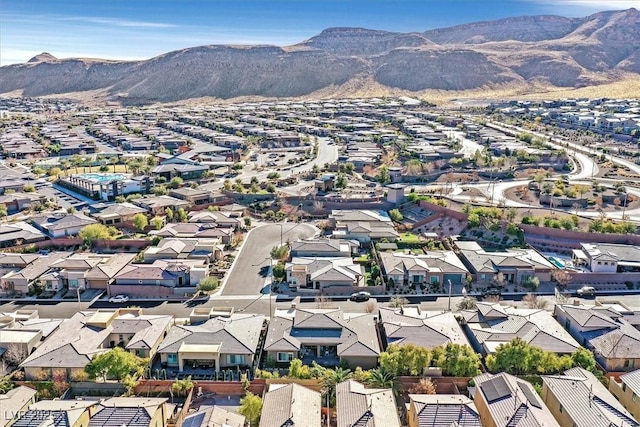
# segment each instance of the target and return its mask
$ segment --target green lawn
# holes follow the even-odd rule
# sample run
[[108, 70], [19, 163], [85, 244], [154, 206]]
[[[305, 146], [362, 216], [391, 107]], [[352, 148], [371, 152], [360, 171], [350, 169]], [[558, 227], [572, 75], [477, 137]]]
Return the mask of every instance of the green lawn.
[[420, 238], [419, 236], [412, 233], [407, 232], [400, 235], [400, 239], [399, 240], [404, 243], [411, 244], [419, 243], [420, 242]]

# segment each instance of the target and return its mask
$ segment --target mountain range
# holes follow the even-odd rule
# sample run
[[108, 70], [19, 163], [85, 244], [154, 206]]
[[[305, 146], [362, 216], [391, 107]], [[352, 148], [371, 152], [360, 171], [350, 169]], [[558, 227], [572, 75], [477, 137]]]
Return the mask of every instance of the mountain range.
[[477, 89], [491, 90], [510, 85], [534, 85], [575, 88], [613, 82], [629, 75], [640, 77], [640, 12], [634, 8], [623, 11], [602, 12], [583, 18], [568, 18], [557, 16], [529, 16], [474, 23], [416, 33], [400, 33], [357, 28], [330, 28], [299, 44], [283, 47], [261, 45], [251, 46], [209, 45], [173, 51], [147, 60], [125, 61], [90, 59], [58, 59], [47, 53], [37, 55], [26, 63], [0, 67], [0, 93], [17, 93], [31, 97], [86, 92], [94, 97], [119, 101], [123, 104], [147, 104], [157, 102], [171, 102], [204, 97], [227, 99], [243, 97], [277, 98], [320, 97], [324, 94], [347, 96], [369, 86], [371, 94], [387, 90], [418, 94], [428, 90], [462, 91]]

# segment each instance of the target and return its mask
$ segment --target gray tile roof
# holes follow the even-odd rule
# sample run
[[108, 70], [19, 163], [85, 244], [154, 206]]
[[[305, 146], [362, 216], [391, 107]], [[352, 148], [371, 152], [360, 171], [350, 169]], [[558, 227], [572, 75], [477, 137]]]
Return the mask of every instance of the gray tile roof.
[[559, 427], [558, 423], [535, 390], [529, 383], [505, 373], [500, 373], [494, 375], [486, 373], [474, 378], [476, 389], [474, 399], [477, 407], [481, 407], [479, 400], [488, 408], [488, 412], [497, 427]]
[[470, 334], [471, 339], [479, 344], [486, 353], [492, 353], [498, 345], [509, 342], [518, 337], [529, 343], [546, 351], [562, 354], [572, 353], [580, 347], [577, 341], [545, 310], [508, 308], [497, 304], [478, 302], [476, 310], [464, 310], [462, 314], [466, 324], [465, 330]]
[[378, 339], [373, 315], [365, 313], [344, 313], [339, 309], [296, 309], [294, 317], [285, 317], [275, 316], [270, 324], [264, 347], [266, 351], [298, 351], [303, 344], [315, 344], [336, 345], [338, 356], [378, 356], [381, 350]]
[[14, 416], [17, 416], [22, 409], [33, 399], [35, 398], [36, 390], [25, 386], [20, 386], [8, 391], [4, 394], [0, 394], [0, 426], [4, 426], [8, 425], [8, 422], [12, 420]]
[[414, 405], [418, 423], [416, 427], [482, 427], [480, 417], [472, 400], [463, 395], [437, 395], [409, 394], [410, 404]]
[[618, 426], [636, 426], [640, 425], [593, 374], [581, 368], [573, 368], [565, 371], [564, 375], [550, 376], [542, 376], [543, 383], [563, 407], [563, 411], [569, 415], [576, 427], [609, 427], [613, 425]]
[[135, 316], [127, 314], [117, 317], [105, 328], [101, 328], [88, 324], [95, 312], [77, 312], [73, 317], [62, 322], [57, 330], [36, 349], [20, 366], [25, 367], [56, 368], [83, 368], [91, 359], [93, 355], [103, 353], [109, 350], [107, 340], [114, 330], [114, 323], [119, 333], [126, 334], [134, 333], [134, 337], [131, 342], [134, 343], [134, 348], [146, 348], [159, 339], [168, 325], [173, 321], [172, 316], [158, 315], [145, 315]]
[[321, 397], [320, 393], [294, 383], [283, 385], [272, 385], [269, 391], [264, 395], [263, 406], [260, 422], [260, 427], [281, 427], [285, 426], [316, 427], [321, 427]]
[[621, 375], [619, 378], [623, 383], [637, 395], [640, 396], [640, 369]]
[[191, 414], [186, 417], [182, 426], [187, 427], [245, 427], [245, 417], [241, 415], [219, 406], [200, 406], [198, 412]]
[[265, 316], [254, 314], [233, 314], [230, 318], [220, 317], [210, 319], [204, 323], [197, 325], [174, 325], [158, 348], [158, 353], [177, 353], [182, 343], [193, 344], [221, 344], [221, 353], [230, 354], [252, 354], [256, 353]]
[[469, 345], [469, 342], [453, 314], [449, 312], [432, 312], [420, 310], [419, 306], [415, 307], [406, 306], [399, 308], [379, 308], [380, 320], [385, 332], [387, 344], [411, 344], [431, 348], [450, 343]]
[[374, 389], [366, 388], [363, 384], [353, 380], [348, 380], [336, 385], [337, 427], [400, 427], [401, 424], [397, 412], [395, 398], [391, 389]]

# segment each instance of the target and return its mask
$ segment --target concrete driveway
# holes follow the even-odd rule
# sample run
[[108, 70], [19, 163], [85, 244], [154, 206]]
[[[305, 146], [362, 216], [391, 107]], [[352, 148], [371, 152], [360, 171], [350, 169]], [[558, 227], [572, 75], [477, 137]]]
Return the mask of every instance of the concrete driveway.
[[272, 248], [288, 241], [294, 241], [314, 236], [318, 230], [313, 224], [303, 223], [278, 223], [260, 226], [250, 231], [225, 281], [221, 294], [222, 296], [237, 295], [259, 295], [264, 285], [270, 262], [270, 252]]

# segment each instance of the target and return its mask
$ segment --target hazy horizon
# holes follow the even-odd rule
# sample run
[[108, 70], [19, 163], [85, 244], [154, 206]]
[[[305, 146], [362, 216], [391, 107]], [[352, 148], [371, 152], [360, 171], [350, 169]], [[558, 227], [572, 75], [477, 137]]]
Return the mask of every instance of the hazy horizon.
[[582, 17], [605, 10], [619, 10], [639, 6], [636, 0], [483, 0], [480, 5], [477, 0], [371, 0], [366, 3], [354, 0], [276, 0], [272, 1], [248, 0], [241, 1], [225, 0], [212, 1], [192, 0], [157, 0], [151, 8], [147, 2], [116, 0], [108, 2], [102, 1], [64, 0], [53, 2], [46, 0], [32, 0], [4, 4], [0, 20], [0, 65], [24, 63], [37, 54], [47, 52], [58, 58], [78, 57], [129, 60], [147, 59], [171, 51], [195, 46], [217, 44], [232, 44], [241, 45], [268, 44], [283, 46], [299, 43], [331, 27], [361, 27], [378, 30], [405, 32], [421, 32], [431, 29], [482, 21], [527, 15], [557, 15], [569, 17]]

